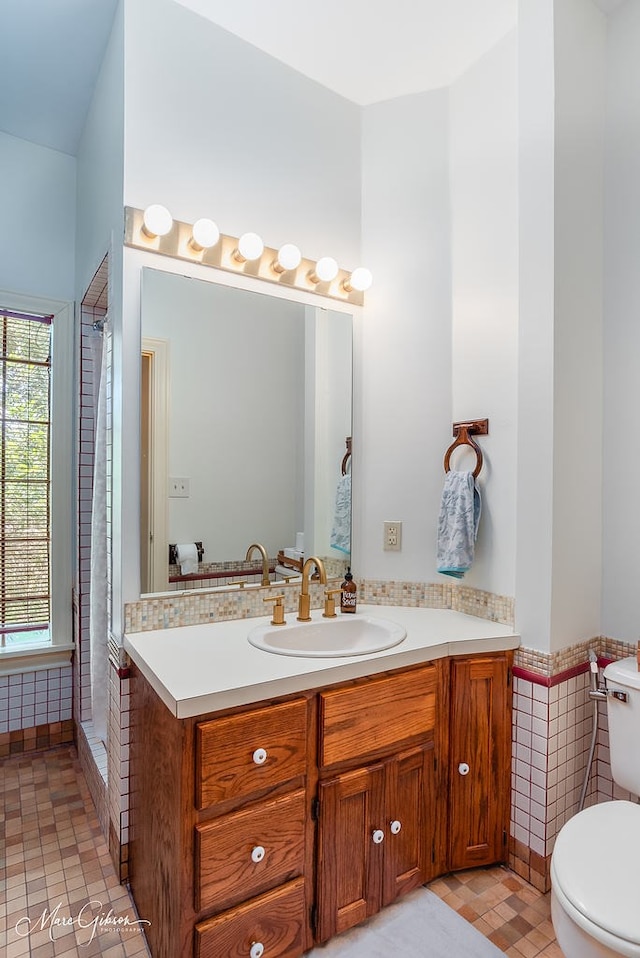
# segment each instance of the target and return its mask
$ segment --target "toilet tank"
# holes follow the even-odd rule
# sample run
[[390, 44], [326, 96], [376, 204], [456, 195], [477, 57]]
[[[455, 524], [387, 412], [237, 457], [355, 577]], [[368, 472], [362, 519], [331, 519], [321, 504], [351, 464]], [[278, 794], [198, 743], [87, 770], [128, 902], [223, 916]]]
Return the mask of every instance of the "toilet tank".
[[[630, 657], [609, 664], [604, 671], [608, 691], [607, 704], [611, 771], [613, 780], [622, 788], [632, 792], [636, 797], [640, 794], [640, 673], [636, 657]], [[611, 693], [617, 691], [627, 696], [625, 701]]]

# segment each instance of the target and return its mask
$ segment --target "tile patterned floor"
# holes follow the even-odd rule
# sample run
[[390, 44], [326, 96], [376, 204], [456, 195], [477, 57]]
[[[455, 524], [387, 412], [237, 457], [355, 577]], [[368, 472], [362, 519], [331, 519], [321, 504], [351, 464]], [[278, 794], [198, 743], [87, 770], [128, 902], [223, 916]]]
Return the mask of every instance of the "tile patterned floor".
[[[0, 825], [0, 954], [8, 958], [130, 958], [142, 958], [149, 954], [127, 889], [118, 883], [74, 748], [66, 746], [51, 750], [16, 756], [0, 762]], [[511, 958], [563, 958], [554, 938], [548, 898], [506, 868], [496, 867], [445, 876], [428, 886]]]
[[543, 894], [505, 867], [496, 866], [485, 869], [476, 869], [445, 876], [430, 884], [429, 888], [511, 958], [563, 958], [563, 954], [556, 942], [550, 914], [550, 896]]
[[0, 763], [0, 808], [3, 812], [0, 836], [0, 953], [7, 958], [94, 958], [97, 954], [115, 958], [135, 958], [149, 954], [139, 925], [121, 923], [138, 919], [127, 889], [118, 883], [74, 747], [66, 746], [49, 751], [26, 754], [7, 759]]

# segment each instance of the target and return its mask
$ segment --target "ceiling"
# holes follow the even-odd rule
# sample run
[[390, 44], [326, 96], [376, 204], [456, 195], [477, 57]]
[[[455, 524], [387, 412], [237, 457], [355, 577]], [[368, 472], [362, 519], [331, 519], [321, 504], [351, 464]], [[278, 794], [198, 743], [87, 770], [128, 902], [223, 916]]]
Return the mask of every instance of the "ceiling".
[[[516, 25], [517, 0], [395, 0], [327, 0], [314, 4], [293, 0], [248, 0], [232, 4], [227, 0], [178, 0], [182, 5], [211, 20], [360, 106], [449, 84]], [[2, 82], [0, 86], [0, 131], [75, 156], [118, 0], [0, 0], [0, 35], [3, 40]], [[607, 14], [626, 0], [593, 0]]]

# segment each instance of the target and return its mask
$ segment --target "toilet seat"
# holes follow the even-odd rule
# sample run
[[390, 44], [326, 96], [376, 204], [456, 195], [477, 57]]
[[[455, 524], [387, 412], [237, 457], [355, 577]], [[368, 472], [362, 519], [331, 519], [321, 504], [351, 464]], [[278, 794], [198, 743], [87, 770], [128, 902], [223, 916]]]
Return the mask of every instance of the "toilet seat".
[[615, 801], [592, 806], [579, 813], [567, 822], [557, 837], [551, 864], [552, 886], [559, 903], [572, 920], [589, 935], [616, 952], [629, 958], [640, 958], [640, 907], [638, 897], [638, 864], [640, 860], [640, 806], [627, 801]]

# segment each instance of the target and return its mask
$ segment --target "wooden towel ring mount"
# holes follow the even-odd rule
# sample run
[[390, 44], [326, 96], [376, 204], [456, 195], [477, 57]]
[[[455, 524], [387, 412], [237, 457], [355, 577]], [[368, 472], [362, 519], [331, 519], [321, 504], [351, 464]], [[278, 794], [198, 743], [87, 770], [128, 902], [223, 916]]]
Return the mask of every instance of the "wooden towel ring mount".
[[488, 435], [488, 419], [455, 423], [453, 425], [453, 433], [455, 440], [447, 450], [444, 457], [444, 468], [445, 472], [449, 472], [451, 455], [456, 448], [463, 445], [468, 445], [473, 449], [476, 455], [476, 466], [473, 472], [473, 477], [477, 478], [483, 466], [483, 455], [481, 449], [472, 437], [474, 435]]

